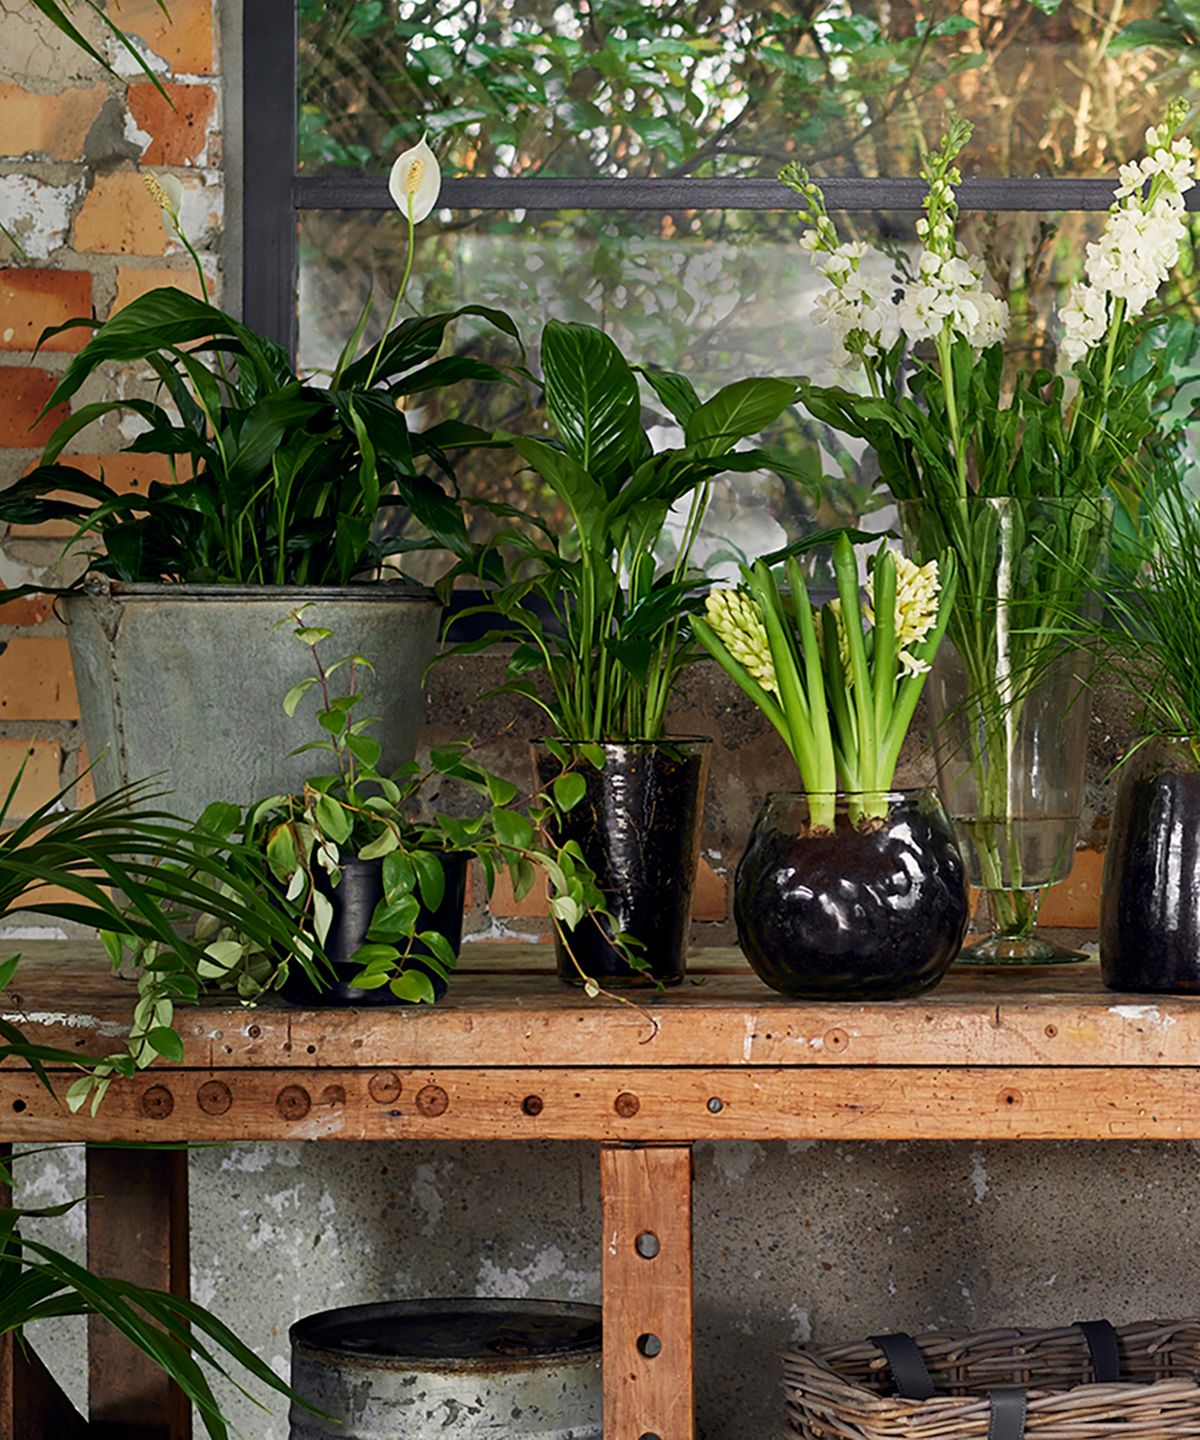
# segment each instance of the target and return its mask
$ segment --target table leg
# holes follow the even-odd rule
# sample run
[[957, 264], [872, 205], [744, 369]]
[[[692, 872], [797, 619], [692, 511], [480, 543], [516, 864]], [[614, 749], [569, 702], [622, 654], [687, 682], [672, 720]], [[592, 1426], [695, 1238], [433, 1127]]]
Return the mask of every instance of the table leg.
[[[87, 1160], [88, 1202], [88, 1262], [93, 1272], [118, 1276], [141, 1285], [186, 1296], [189, 1284], [187, 1158], [186, 1151], [89, 1147]], [[89, 1401], [93, 1435], [100, 1440], [191, 1440], [191, 1414], [185, 1398], [154, 1364], [99, 1317], [89, 1319]]]
[[690, 1145], [637, 1147], [607, 1146], [601, 1149], [604, 1412], [604, 1440], [694, 1440], [692, 1225], [692, 1159]]

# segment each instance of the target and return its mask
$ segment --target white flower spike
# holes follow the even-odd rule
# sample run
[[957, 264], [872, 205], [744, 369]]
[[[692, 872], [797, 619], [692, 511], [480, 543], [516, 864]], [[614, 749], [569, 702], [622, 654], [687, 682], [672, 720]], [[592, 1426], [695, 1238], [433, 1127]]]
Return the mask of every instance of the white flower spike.
[[436, 157], [423, 137], [418, 144], [400, 154], [394, 163], [390, 173], [389, 188], [393, 200], [403, 215], [413, 224], [419, 223], [431, 213], [440, 194], [441, 174]]
[[170, 174], [158, 175], [145, 171], [142, 178], [147, 190], [173, 222], [178, 223], [181, 213], [184, 195], [182, 183], [178, 178]]

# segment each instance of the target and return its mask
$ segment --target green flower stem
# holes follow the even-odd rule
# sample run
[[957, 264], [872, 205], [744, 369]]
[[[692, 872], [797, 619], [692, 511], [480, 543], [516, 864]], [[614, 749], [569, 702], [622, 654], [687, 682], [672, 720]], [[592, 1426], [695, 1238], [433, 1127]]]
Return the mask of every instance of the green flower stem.
[[408, 247], [405, 267], [400, 286], [395, 296], [372, 360], [363, 389], [369, 391], [381, 360], [384, 347], [406, 293], [412, 270], [415, 251], [415, 223], [413, 217], [414, 196], [409, 193], [407, 200]]
[[[853, 700], [856, 713], [858, 744], [858, 771], [863, 815], [881, 815], [887, 812], [880, 793], [873, 685], [863, 637], [857, 566], [853, 549], [848, 537], [843, 533], [833, 545], [833, 564], [841, 605], [853, 686]], [[829, 663], [840, 663], [835, 653]]]

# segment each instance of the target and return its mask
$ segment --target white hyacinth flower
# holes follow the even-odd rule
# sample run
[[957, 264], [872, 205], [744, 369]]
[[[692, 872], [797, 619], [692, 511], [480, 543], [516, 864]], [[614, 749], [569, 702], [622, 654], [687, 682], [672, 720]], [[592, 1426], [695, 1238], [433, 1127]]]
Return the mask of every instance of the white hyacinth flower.
[[432, 212], [441, 191], [441, 173], [436, 157], [423, 137], [418, 144], [401, 153], [392, 166], [389, 181], [389, 190], [395, 204], [412, 224], [420, 223]]

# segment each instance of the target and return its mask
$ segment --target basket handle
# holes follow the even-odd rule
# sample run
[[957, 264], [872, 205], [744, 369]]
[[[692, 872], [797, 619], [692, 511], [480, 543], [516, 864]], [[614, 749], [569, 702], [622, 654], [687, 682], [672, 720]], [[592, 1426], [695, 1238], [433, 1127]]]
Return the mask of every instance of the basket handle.
[[1076, 1327], [1082, 1332], [1088, 1345], [1092, 1362], [1094, 1383], [1118, 1383], [1121, 1377], [1118, 1335], [1114, 1327], [1105, 1320], [1075, 1322]]
[[920, 1349], [911, 1335], [905, 1332], [897, 1332], [868, 1338], [883, 1353], [897, 1394], [904, 1398], [923, 1401], [935, 1397], [936, 1390]]
[[1007, 1386], [991, 1389], [988, 1394], [991, 1409], [988, 1433], [988, 1440], [1024, 1440], [1027, 1408], [1027, 1395], [1023, 1386]]

